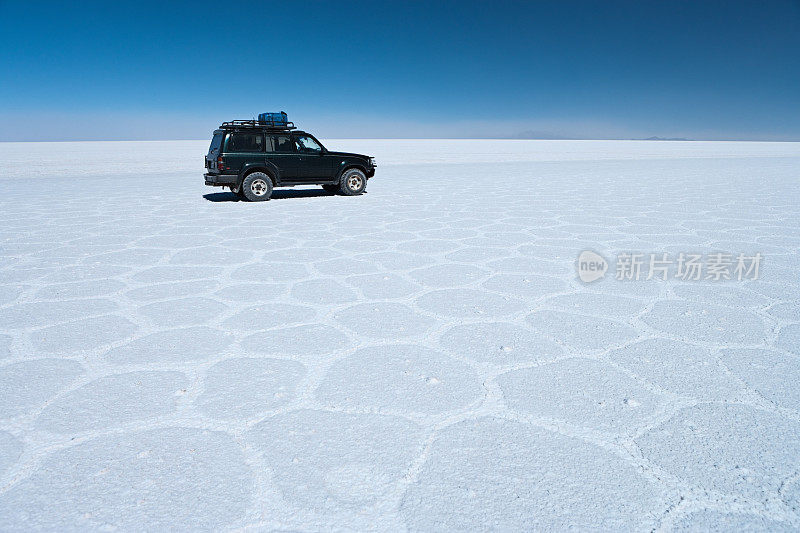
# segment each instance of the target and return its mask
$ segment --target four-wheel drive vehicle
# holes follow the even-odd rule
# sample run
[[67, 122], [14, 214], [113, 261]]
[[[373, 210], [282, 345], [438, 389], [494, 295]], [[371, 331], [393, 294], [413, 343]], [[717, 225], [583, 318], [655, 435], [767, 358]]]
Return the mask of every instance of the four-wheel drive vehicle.
[[259, 120], [236, 120], [224, 123], [214, 132], [209, 151], [205, 159], [205, 185], [229, 187], [233, 192], [250, 201], [269, 200], [273, 187], [315, 184], [321, 185], [326, 190], [352, 196], [363, 193], [368, 179], [374, 176], [376, 164], [373, 158], [365, 155], [329, 151], [311, 134], [298, 130], [286, 118], [286, 113], [265, 113], [259, 116]]

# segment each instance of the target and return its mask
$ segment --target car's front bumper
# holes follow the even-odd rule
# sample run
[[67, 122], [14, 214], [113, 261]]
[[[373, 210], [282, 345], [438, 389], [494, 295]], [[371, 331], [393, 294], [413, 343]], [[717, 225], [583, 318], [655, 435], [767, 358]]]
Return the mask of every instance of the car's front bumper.
[[238, 179], [238, 175], [234, 174], [212, 174], [206, 173], [204, 175], [205, 181], [205, 185], [212, 186], [227, 186], [236, 185]]

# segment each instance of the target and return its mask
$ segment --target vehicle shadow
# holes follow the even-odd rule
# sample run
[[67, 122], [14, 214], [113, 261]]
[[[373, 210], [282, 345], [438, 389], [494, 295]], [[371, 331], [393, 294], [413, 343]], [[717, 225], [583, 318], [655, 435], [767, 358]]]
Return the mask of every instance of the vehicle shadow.
[[[278, 200], [296, 198], [306, 198], [328, 196], [334, 196], [335, 194], [326, 191], [322, 189], [281, 189], [279, 190], [273, 190], [270, 200]], [[232, 192], [218, 192], [202, 195], [207, 200], [213, 202], [240, 202], [245, 201]]]

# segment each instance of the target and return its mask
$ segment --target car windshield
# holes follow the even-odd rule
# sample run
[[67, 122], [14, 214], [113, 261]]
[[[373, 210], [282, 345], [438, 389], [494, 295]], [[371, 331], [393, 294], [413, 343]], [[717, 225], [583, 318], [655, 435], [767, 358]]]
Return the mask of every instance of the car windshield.
[[311, 137], [309, 136], [297, 136], [295, 139], [298, 151], [313, 152], [318, 152], [322, 151], [322, 146]]

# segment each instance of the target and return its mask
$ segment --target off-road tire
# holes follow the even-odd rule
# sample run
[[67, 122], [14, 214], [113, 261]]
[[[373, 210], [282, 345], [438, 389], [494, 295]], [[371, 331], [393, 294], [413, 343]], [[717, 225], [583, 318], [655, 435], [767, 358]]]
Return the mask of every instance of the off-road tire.
[[252, 202], [269, 200], [273, 189], [273, 185], [270, 177], [266, 174], [262, 172], [253, 172], [245, 177], [242, 183], [241, 190], [243, 195], [247, 200]]
[[339, 192], [340, 188], [341, 187], [337, 184], [326, 184], [321, 187], [326, 191], [334, 194]]
[[365, 189], [367, 180], [366, 176], [361, 170], [353, 168], [345, 171], [341, 177], [339, 191], [343, 194], [349, 196], [359, 195], [363, 193]]

